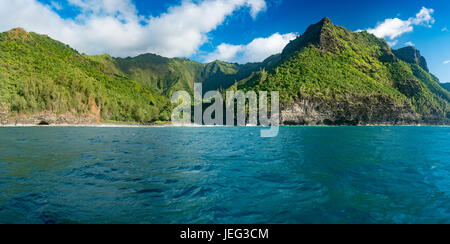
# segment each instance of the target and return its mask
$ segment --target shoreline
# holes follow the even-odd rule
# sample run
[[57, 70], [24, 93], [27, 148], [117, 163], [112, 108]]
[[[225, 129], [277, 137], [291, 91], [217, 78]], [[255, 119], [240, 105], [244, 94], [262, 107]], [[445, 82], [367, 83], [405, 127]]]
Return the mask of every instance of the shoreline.
[[[252, 125], [244, 126], [205, 126], [207, 125], [201, 126], [193, 124], [180, 126], [181, 125], [163, 124], [159, 125], [145, 124], [131, 124], [102, 123], [98, 124], [53, 124], [47, 125], [25, 124], [0, 124], [0, 128], [22, 128], [26, 127], [47, 128], [66, 128], [70, 127], [81, 128], [142, 128], [178, 128], [176, 127], [185, 128], [204, 128], [227, 127], [250, 127], [265, 128], [262, 126], [256, 126]], [[450, 125], [428, 124], [369, 124], [365, 125], [281, 125], [278, 127], [450, 127]]]

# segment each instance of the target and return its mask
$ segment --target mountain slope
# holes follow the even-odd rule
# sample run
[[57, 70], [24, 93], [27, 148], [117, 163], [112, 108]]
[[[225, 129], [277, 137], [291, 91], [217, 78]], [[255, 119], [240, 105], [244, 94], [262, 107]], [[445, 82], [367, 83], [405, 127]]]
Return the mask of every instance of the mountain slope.
[[448, 91], [450, 91], [450, 83], [442, 83], [441, 86]]
[[194, 83], [203, 83], [204, 91], [220, 89], [230, 86], [239, 80], [248, 76], [253, 72], [259, 70], [260, 64], [239, 65], [216, 61], [208, 64], [204, 64], [180, 58], [171, 59], [152, 54], [146, 54], [131, 58], [114, 58], [108, 55], [92, 56], [81, 54], [67, 46], [46, 36], [27, 32], [20, 28], [0, 34], [0, 124], [35, 124], [45, 121], [49, 123], [89, 123], [109, 121], [148, 123], [158, 121], [169, 121], [172, 105], [169, 100], [174, 92], [182, 90], [193, 93]]
[[441, 87], [437, 78], [428, 73], [425, 59], [420, 54], [417, 50], [410, 48], [391, 50], [386, 41], [366, 32], [354, 33], [334, 24], [326, 18], [316, 24], [310, 26], [304, 34], [286, 46], [277, 64], [235, 84], [232, 89], [280, 91], [282, 106], [282, 121], [286, 124], [399, 124], [422, 123], [440, 124], [447, 123], [450, 116], [450, 93]]
[[426, 59], [421, 55], [420, 51], [413, 47], [412, 46], [408, 46], [397, 50], [393, 50], [393, 52], [396, 56], [398, 58], [406, 62], [411, 64], [415, 64], [419, 66], [428, 73], [429, 71]]
[[116, 73], [137, 81], [149, 88], [157, 91], [167, 97], [170, 98], [173, 93], [177, 91], [187, 91], [193, 94], [194, 83], [202, 83], [204, 91], [217, 90], [228, 88], [237, 81], [249, 76], [253, 72], [257, 71], [265, 64], [259, 63], [242, 65], [216, 61], [206, 64], [204, 64], [182, 58], [167, 58], [152, 54], [146, 54], [131, 58], [113, 58], [107, 55], [97, 56], [86, 56], [87, 58], [104, 64], [112, 69]]
[[193, 93], [193, 83], [203, 83], [204, 91], [220, 89], [266, 91], [280, 91], [283, 124], [320, 125], [375, 124], [448, 124], [450, 116], [450, 94], [429, 71], [425, 58], [412, 46], [393, 51], [385, 41], [365, 32], [355, 33], [333, 24], [327, 17], [318, 23], [310, 26], [305, 33], [287, 45], [282, 53], [271, 56], [263, 62], [240, 65], [220, 61], [204, 64], [181, 58], [166, 58], [148, 53], [132, 58], [114, 58], [108, 55], [92, 56], [81, 54], [67, 46], [48, 37], [16, 29], [0, 34], [0, 123], [39, 123], [44, 120], [53, 123], [88, 123], [106, 121], [120, 121], [146, 123], [169, 120], [172, 107], [169, 101], [174, 91], [184, 90]]
[[169, 119], [170, 105], [167, 99], [156, 92], [146, 88], [138, 82], [128, 79], [112, 68], [87, 58], [69, 47], [46, 36], [30, 33], [19, 28], [0, 34], [0, 109], [1, 123], [39, 123], [42, 119], [49, 123], [88, 123], [112, 120], [117, 121], [149, 122]]

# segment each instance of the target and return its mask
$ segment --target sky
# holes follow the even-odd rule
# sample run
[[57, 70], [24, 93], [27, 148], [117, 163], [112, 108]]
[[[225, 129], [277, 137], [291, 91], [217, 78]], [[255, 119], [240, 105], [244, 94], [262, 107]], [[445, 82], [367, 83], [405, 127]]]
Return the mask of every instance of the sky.
[[394, 49], [412, 45], [416, 47], [428, 61], [431, 72], [440, 78], [441, 82], [450, 82], [450, 2], [446, 0], [388, 0], [359, 1], [311, 0], [13, 0], [0, 0], [0, 33], [16, 27], [22, 27], [29, 31], [45, 34], [74, 48], [81, 52], [93, 55], [107, 53], [116, 57], [136, 56], [145, 53], [154, 53], [168, 57], [185, 57], [201, 62], [208, 62], [218, 60], [241, 63], [262, 61], [269, 56], [280, 52], [292, 40], [303, 33], [309, 25], [317, 22], [327, 15], [333, 23], [354, 31], [365, 30], [381, 38], [385, 38]]

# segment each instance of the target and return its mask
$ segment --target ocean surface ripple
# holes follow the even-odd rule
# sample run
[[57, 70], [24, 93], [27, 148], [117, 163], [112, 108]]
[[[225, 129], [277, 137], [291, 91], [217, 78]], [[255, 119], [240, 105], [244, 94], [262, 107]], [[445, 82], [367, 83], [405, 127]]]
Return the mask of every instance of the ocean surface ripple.
[[264, 223], [450, 223], [450, 127], [282, 127], [277, 138], [259, 138], [260, 128], [69, 128], [48, 127], [44, 128], [0, 128], [0, 223], [175, 223], [179, 224], [208, 223], [241, 224]]

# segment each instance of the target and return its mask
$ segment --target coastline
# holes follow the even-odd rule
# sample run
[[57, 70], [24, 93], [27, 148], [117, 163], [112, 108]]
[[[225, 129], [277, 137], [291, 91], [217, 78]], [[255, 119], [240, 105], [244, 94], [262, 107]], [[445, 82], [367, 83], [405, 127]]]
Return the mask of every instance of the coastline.
[[40, 128], [59, 127], [65, 128], [63, 127], [84, 127], [103, 128], [118, 128], [123, 127], [123, 128], [144, 127], [174, 127], [171, 125], [166, 124], [162, 125], [155, 125], [133, 124], [125, 124], [105, 123], [101, 123], [99, 124], [54, 124], [46, 125], [24, 124], [12, 124], [0, 125], [0, 128], [15, 127], [36, 127]]
[[[183, 128], [204, 128], [227, 127], [231, 127], [229, 126], [200, 126], [195, 124], [187, 125], [158, 124], [143, 124], [121, 123], [96, 123], [92, 124], [53, 124], [47, 125], [25, 124], [0, 124], [0, 128], [22, 128], [26, 127], [47, 128], [67, 128], [71, 127], [82, 128], [128, 128], [174, 128], [180, 127]], [[339, 127], [450, 127], [450, 125], [444, 124], [376, 124], [354, 125], [289, 125], [283, 125], [283, 124], [278, 127]], [[248, 126], [230, 126], [232, 127], [256, 127], [261, 128], [264, 126], [246, 125]]]

